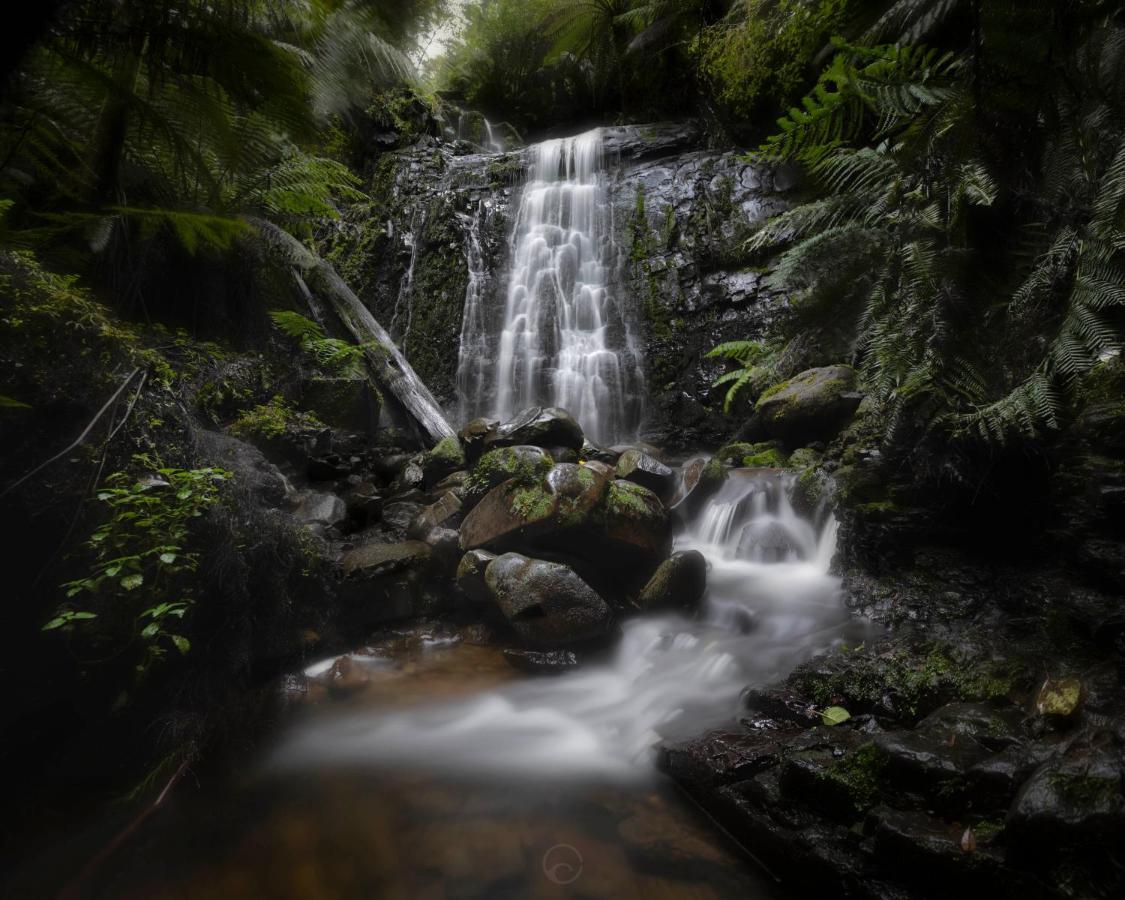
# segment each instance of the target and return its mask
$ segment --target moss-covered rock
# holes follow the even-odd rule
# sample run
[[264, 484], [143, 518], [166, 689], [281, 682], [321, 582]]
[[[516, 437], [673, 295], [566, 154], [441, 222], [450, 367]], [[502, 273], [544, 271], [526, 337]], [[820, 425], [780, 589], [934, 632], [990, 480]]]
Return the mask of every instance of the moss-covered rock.
[[465, 468], [465, 457], [458, 439], [452, 436], [444, 438], [425, 454], [422, 463], [425, 485], [433, 485], [455, 472]]
[[520, 483], [529, 485], [537, 483], [554, 466], [554, 462], [547, 452], [538, 447], [530, 446], [500, 447], [487, 452], [478, 460], [465, 484], [462, 500], [466, 510], [472, 509], [493, 489], [506, 481], [514, 479]]
[[703, 598], [707, 581], [707, 559], [697, 550], [676, 552], [661, 564], [637, 597], [637, 606], [643, 610], [695, 609]]
[[830, 439], [848, 422], [857, 409], [862, 398], [855, 390], [856, 373], [850, 366], [831, 366], [807, 370], [766, 390], [758, 399], [750, 429], [768, 438], [780, 440], [787, 446], [798, 447], [814, 441]]

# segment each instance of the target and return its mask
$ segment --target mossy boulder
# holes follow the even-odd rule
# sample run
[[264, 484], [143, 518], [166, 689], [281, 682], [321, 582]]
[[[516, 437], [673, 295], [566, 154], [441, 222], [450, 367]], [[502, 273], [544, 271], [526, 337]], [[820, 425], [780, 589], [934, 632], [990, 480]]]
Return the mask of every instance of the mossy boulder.
[[707, 577], [707, 563], [705, 558], [698, 550], [688, 550], [675, 553], [661, 564], [637, 597], [637, 606], [643, 610], [694, 610], [699, 604], [706, 589]]
[[491, 599], [491, 594], [485, 581], [485, 572], [489, 564], [496, 559], [496, 555], [483, 550], [472, 550], [462, 556], [456, 571], [455, 577], [458, 588], [471, 600], [478, 603], [483, 603]]
[[504, 482], [514, 479], [523, 484], [535, 484], [553, 467], [554, 462], [547, 452], [536, 446], [515, 446], [493, 449], [482, 455], [473, 468], [465, 483], [462, 500], [466, 511], [472, 509], [492, 490]]
[[728, 477], [727, 470], [719, 457], [698, 456], [688, 461], [681, 468], [680, 485], [669, 503], [669, 508], [674, 511], [680, 520], [689, 519], [698, 513], [704, 504], [720, 490]]
[[612, 623], [612, 613], [605, 600], [571, 568], [563, 564], [535, 559], [516, 553], [507, 553], [490, 562], [485, 571], [485, 583], [498, 608], [516, 633], [531, 645], [543, 647], [555, 647], [585, 642], [604, 636]]
[[321, 421], [330, 426], [341, 429], [372, 434], [376, 431], [382, 402], [364, 378], [356, 378], [319, 376], [310, 378], [302, 384], [300, 391], [300, 406], [314, 415]]
[[614, 480], [608, 466], [557, 464], [546, 476], [534, 483], [512, 479], [492, 490], [466, 517], [461, 527], [461, 546], [464, 551], [481, 548], [500, 553], [511, 551], [534, 553], [545, 551], [574, 558], [621, 584], [639, 579], [644, 582], [670, 549], [669, 519], [658, 497], [646, 488], [628, 481]]
[[430, 487], [449, 475], [464, 468], [465, 464], [465, 456], [458, 438], [450, 436], [443, 439], [425, 454], [422, 463], [425, 484]]
[[674, 471], [649, 454], [639, 449], [634, 448], [624, 451], [616, 464], [616, 474], [618, 478], [638, 484], [652, 491], [663, 501], [669, 500], [676, 488], [677, 480]]
[[748, 429], [752, 434], [781, 441], [788, 447], [799, 447], [815, 441], [829, 439], [841, 430], [853, 416], [863, 397], [856, 391], [856, 373], [851, 367], [841, 365], [810, 369], [765, 391], [758, 400]]

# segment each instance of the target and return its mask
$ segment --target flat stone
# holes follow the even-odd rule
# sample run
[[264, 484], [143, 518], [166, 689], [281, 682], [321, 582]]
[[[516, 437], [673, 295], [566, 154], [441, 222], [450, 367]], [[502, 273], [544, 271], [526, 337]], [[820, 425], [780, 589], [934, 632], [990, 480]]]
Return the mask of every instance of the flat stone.
[[341, 498], [332, 493], [307, 491], [302, 494], [294, 513], [295, 517], [304, 524], [319, 524], [328, 527], [335, 525], [344, 520], [347, 514], [347, 506]]
[[616, 477], [633, 482], [651, 490], [663, 501], [668, 501], [676, 489], [676, 475], [672, 470], [652, 456], [638, 449], [628, 449], [620, 457], [616, 466]]
[[392, 544], [371, 543], [346, 551], [341, 558], [340, 564], [346, 575], [355, 578], [364, 578], [391, 573], [427, 562], [432, 550], [427, 544], [419, 541], [406, 541]]

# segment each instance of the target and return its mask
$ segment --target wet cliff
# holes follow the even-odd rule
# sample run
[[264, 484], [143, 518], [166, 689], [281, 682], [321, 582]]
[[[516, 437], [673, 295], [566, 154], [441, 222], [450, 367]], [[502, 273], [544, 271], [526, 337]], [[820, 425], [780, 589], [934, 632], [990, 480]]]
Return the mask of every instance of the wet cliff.
[[[646, 402], [640, 436], [661, 444], [689, 446], [718, 441], [733, 425], [721, 418], [721, 395], [709, 387], [722, 365], [704, 358], [706, 351], [723, 340], [761, 337], [784, 310], [784, 301], [762, 288], [760, 271], [746, 264], [742, 246], [754, 223], [780, 210], [795, 179], [750, 163], [736, 147], [713, 147], [696, 123], [680, 122], [604, 129], [605, 183], [611, 226], [613, 285], [642, 344]], [[485, 341], [459, 350], [467, 298], [475, 296], [486, 319], [485, 333], [498, 333], [507, 284], [513, 217], [527, 173], [529, 151], [485, 152], [475, 144], [425, 137], [413, 146], [379, 158], [366, 187], [371, 201], [349, 208], [343, 222], [322, 238], [322, 246], [351, 286], [402, 346], [408, 359], [455, 420], [463, 417], [464, 382], [485, 370], [496, 348]]]

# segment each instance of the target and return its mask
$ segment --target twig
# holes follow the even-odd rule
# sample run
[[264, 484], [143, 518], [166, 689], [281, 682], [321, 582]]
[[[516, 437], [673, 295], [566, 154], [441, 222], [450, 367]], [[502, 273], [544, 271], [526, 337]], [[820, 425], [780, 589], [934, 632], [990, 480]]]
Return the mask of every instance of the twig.
[[82, 886], [111, 855], [125, 843], [144, 822], [153, 813], [161, 806], [175, 785], [187, 770], [191, 758], [184, 760], [173, 774], [153, 803], [145, 808], [94, 857], [59, 891], [58, 900], [78, 900], [82, 895]]
[[96, 414], [77, 439], [65, 448], [30, 471], [0, 493], [0, 499], [5, 496], [52, 463], [64, 456], [82, 443], [100, 419], [113, 405], [117, 399], [137, 373], [141, 371], [140, 368], [135, 368], [126, 378], [110, 398]]

